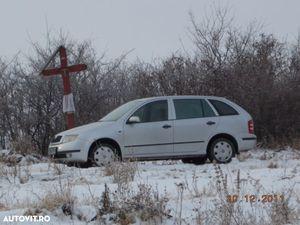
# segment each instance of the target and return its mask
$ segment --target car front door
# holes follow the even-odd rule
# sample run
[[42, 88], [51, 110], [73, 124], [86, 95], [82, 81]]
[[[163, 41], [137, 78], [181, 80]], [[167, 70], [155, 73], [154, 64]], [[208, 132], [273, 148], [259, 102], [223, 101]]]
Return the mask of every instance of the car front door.
[[168, 104], [168, 100], [158, 100], [151, 102], [144, 105], [135, 111], [130, 117], [134, 117], [139, 119], [139, 122], [130, 123], [127, 121], [124, 126], [124, 144], [125, 152], [132, 157], [149, 157], [166, 156], [173, 153], [173, 121], [168, 121], [169, 115]]
[[218, 124], [218, 118], [206, 100], [202, 99], [198, 99], [173, 99], [174, 106], [176, 119], [174, 121], [174, 153], [181, 154], [185, 155], [198, 153], [203, 154], [207, 153], [205, 148], [206, 143], [211, 134], [216, 128]]

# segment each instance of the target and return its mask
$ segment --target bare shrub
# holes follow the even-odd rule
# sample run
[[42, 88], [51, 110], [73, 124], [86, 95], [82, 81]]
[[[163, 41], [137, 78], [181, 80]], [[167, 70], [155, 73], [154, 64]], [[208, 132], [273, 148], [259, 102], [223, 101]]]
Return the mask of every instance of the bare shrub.
[[166, 203], [168, 200], [165, 196], [161, 197], [158, 192], [159, 191], [153, 190], [153, 189], [150, 185], [140, 184], [138, 187], [138, 191], [135, 196], [133, 196], [131, 205], [134, 205], [135, 210], [141, 211], [140, 212], [140, 218], [144, 221], [154, 220], [154, 222], [158, 218], [161, 223], [163, 219], [163, 217], [168, 215], [168, 210], [166, 210]]
[[35, 149], [33, 144], [32, 143], [31, 137], [28, 135], [21, 135], [16, 139], [14, 139], [11, 143], [12, 148], [16, 153], [25, 154], [29, 154], [35, 152]]
[[131, 162], [127, 161], [129, 162], [115, 162], [111, 164], [106, 165], [104, 168], [104, 174], [107, 176], [113, 176], [113, 182], [118, 184], [118, 188], [120, 188], [124, 185], [126, 185], [130, 182], [133, 181], [138, 169], [138, 165], [136, 161]]
[[1, 161], [5, 164], [9, 166], [14, 166], [19, 163], [22, 159], [22, 156], [18, 154], [14, 154], [10, 155], [11, 154], [4, 156], [1, 158]]
[[169, 216], [169, 211], [166, 207], [168, 200], [165, 193], [165, 195], [161, 196], [158, 191], [154, 190], [151, 185], [140, 184], [137, 191], [132, 191], [132, 188], [125, 190], [117, 190], [113, 193], [111, 193], [106, 185], [100, 201], [99, 215], [100, 219], [106, 218], [107, 214], [112, 214], [116, 215], [116, 221], [121, 224], [124, 225], [130, 224], [135, 222], [137, 218], [143, 221], [147, 221], [153, 224], [161, 223], [163, 220]]

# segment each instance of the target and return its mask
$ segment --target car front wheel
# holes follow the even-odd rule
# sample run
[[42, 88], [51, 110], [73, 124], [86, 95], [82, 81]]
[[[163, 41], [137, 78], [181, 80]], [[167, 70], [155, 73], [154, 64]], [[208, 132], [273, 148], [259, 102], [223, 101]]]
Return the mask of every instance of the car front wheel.
[[97, 143], [93, 148], [90, 153], [89, 156], [89, 161], [93, 164], [91, 165], [100, 166], [105, 166], [110, 164], [119, 159], [119, 158], [116, 152], [116, 149], [111, 145], [103, 143]]
[[229, 139], [225, 138], [219, 138], [215, 140], [214, 140], [210, 146], [208, 154], [209, 156], [210, 161], [214, 161], [214, 160], [219, 163], [226, 163], [230, 162], [235, 153], [235, 148], [233, 144]]

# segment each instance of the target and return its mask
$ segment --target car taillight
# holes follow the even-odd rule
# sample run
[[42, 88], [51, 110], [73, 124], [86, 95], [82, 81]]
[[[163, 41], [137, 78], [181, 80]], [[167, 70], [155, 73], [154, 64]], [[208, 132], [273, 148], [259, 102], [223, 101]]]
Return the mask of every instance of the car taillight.
[[248, 130], [250, 134], [254, 134], [254, 124], [253, 120], [249, 120], [248, 123]]

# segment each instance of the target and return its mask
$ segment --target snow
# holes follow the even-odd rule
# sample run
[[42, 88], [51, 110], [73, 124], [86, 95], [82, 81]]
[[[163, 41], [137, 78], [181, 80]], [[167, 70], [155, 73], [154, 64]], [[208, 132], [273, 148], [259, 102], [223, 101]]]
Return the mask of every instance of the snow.
[[[113, 176], [106, 176], [103, 168], [84, 168], [70, 167], [57, 163], [37, 161], [27, 156], [27, 160], [21, 159], [18, 166], [7, 166], [2, 162], [0, 166], [0, 225], [6, 215], [23, 215], [30, 209], [35, 208], [48, 193], [72, 187], [69, 191], [75, 198], [73, 212], [75, 216], [65, 215], [60, 208], [53, 211], [42, 210], [42, 215], [48, 215], [52, 218], [48, 224], [92, 224], [100, 223], [94, 220], [97, 214], [97, 207], [98, 201], [93, 200], [100, 199], [104, 190], [105, 183], [113, 193], [119, 186], [113, 181]], [[216, 188], [218, 166], [210, 162], [203, 165], [184, 164], [179, 160], [177, 161], [170, 161], [138, 162], [138, 170], [133, 181], [129, 183], [131, 189], [135, 191], [140, 183], [150, 185], [162, 195], [166, 194], [169, 200], [167, 206], [172, 217], [166, 219], [162, 224], [176, 224], [180, 219], [187, 224], [195, 224], [196, 210], [203, 212], [210, 210], [219, 197]], [[240, 196], [248, 195], [281, 194], [290, 198], [291, 207], [299, 214], [300, 210], [300, 151], [288, 148], [281, 151], [258, 149], [242, 153], [238, 158], [234, 158], [231, 163], [219, 165], [224, 177], [226, 175], [229, 194], [236, 194], [237, 174], [240, 173]], [[241, 200], [241, 204], [245, 209], [250, 211], [254, 209], [259, 213], [263, 213], [260, 209], [268, 208], [272, 204], [259, 202], [251, 203]], [[180, 202], [180, 191], [182, 191], [182, 206]], [[141, 224], [137, 219], [136, 224]], [[31, 224], [23, 222], [19, 224]], [[14, 222], [9, 224], [18, 224]]]
[[8, 155], [10, 152], [10, 150], [6, 149], [1, 149], [0, 152], [0, 157], [2, 157]]

